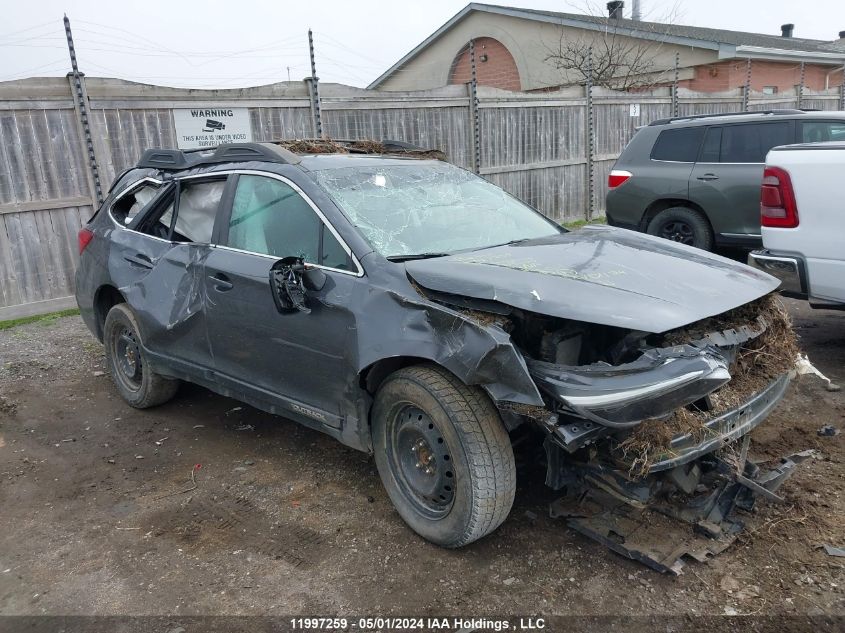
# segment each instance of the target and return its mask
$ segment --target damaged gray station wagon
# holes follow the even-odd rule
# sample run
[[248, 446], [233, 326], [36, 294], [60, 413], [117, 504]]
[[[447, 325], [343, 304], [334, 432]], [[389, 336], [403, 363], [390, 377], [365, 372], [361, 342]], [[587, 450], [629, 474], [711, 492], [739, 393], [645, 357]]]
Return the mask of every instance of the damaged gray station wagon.
[[[422, 151], [397, 142], [234, 143], [203, 151], [151, 150], [116, 180], [98, 214], [81, 230], [77, 298], [86, 324], [104, 344], [110, 372], [123, 399], [139, 409], [172, 399], [183, 379], [327, 433], [344, 444], [373, 454], [384, 486], [401, 517], [421, 536], [445, 547], [461, 547], [491, 532], [506, 519], [514, 499], [516, 476], [512, 437], [528, 428], [544, 438], [547, 483], [558, 490], [601, 489], [635, 504], [660, 503], [677, 492], [700, 499], [694, 523], [710, 525], [717, 538], [731, 507], [741, 501], [736, 478], [758, 487], [752, 465], [742, 462], [734, 474], [714, 452], [748, 434], [781, 398], [790, 378], [786, 365], [750, 381], [747, 362], [743, 382], [754, 385], [737, 399], [721, 398], [747, 346], [758, 348], [775, 319], [766, 310], [778, 282], [760, 271], [692, 248], [621, 229], [593, 225], [571, 233], [487, 181]], [[632, 439], [640, 428], [669, 428], [680, 412], [701, 422], [702, 433], [687, 429], [669, 435], [666, 445], [645, 453]]]

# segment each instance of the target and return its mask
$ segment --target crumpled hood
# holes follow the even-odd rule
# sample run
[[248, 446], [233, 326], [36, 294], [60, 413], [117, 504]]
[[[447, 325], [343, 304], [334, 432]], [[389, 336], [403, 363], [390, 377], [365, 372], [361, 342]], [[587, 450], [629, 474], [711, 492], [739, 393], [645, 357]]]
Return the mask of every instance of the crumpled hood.
[[777, 288], [779, 280], [743, 264], [696, 249], [632, 231], [601, 226], [588, 226], [579, 230], [551, 237], [436, 258], [406, 262], [407, 272], [421, 287], [440, 292], [493, 301], [545, 315], [656, 333], [673, 329], [745, 304]]

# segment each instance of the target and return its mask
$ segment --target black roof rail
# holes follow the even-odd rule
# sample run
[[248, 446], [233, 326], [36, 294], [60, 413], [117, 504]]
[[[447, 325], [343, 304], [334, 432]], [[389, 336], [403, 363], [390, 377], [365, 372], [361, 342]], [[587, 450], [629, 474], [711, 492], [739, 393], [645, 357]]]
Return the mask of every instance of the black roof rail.
[[806, 109], [771, 109], [773, 110], [748, 111], [717, 113], [694, 115], [676, 117], [660, 119], [650, 122], [649, 126], [663, 125], [677, 121], [684, 121], [718, 117], [738, 116], [768, 114], [771, 115], [786, 115], [801, 114], [812, 110]]
[[137, 164], [137, 168], [152, 168], [161, 170], [178, 171], [201, 165], [232, 162], [259, 161], [287, 164], [297, 164], [302, 160], [299, 156], [284, 148], [270, 143], [231, 143], [219, 145], [215, 148], [187, 150], [173, 149], [154, 149], [146, 150]]

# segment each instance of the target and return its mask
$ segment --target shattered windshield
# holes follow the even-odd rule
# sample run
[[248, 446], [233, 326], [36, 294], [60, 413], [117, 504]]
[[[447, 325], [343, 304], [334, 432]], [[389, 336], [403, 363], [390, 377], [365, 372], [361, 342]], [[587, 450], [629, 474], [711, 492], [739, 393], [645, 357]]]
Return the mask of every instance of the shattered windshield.
[[549, 236], [562, 232], [558, 226], [494, 185], [466, 171], [445, 163], [425, 163], [408, 161], [407, 165], [374, 165], [328, 169], [312, 172], [315, 178], [374, 248], [385, 257], [443, 254], [492, 246], [513, 241]]

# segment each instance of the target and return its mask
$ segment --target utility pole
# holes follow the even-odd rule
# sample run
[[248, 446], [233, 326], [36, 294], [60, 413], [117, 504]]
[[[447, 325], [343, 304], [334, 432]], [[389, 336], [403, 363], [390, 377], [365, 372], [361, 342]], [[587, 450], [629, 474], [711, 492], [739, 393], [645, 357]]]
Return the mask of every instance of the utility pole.
[[88, 102], [83, 75], [79, 71], [77, 59], [69, 19], [65, 13], [64, 18], [64, 25], [72, 69], [69, 77], [75, 98], [74, 104], [78, 117], [82, 139], [89, 163], [90, 175], [89, 179], [96, 208], [104, 201], [98, 168], [89, 121]]
[[745, 81], [743, 91], [743, 111], [749, 111], [749, 103], [751, 86], [752, 68], [752, 63], [751, 58], [747, 58], [746, 63], [746, 70]]
[[805, 82], [805, 63], [803, 60], [800, 64], [800, 82], [798, 87], [797, 104], [798, 109], [802, 109], [803, 102]]
[[679, 80], [679, 53], [676, 51], [674, 61], [674, 69], [672, 91], [672, 102], [671, 106], [672, 110], [672, 117], [676, 117], [679, 116], [678, 84]]
[[314, 127], [317, 138], [323, 138], [321, 115], [321, 102], [319, 90], [319, 79], [316, 73], [315, 55], [312, 30], [308, 29], [309, 48], [311, 72], [310, 82], [312, 109], [314, 119]]
[[842, 81], [840, 85], [840, 89], [839, 110], [845, 110], [845, 65], [843, 65], [842, 72]]
[[594, 118], [592, 93], [593, 81], [593, 53], [592, 46], [588, 47], [587, 62], [587, 68], [585, 89], [586, 105], [586, 116], [587, 120], [586, 133], [587, 167], [586, 171], [587, 193], [587, 202], [585, 218], [588, 222], [592, 219], [594, 210], [595, 186], [594, 178], [595, 142]]
[[471, 121], [472, 125], [473, 141], [473, 169], [476, 174], [480, 174], [480, 139], [479, 116], [478, 105], [479, 107], [476, 61], [474, 39], [469, 41], [469, 49], [471, 73], [470, 90]]

